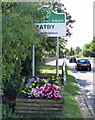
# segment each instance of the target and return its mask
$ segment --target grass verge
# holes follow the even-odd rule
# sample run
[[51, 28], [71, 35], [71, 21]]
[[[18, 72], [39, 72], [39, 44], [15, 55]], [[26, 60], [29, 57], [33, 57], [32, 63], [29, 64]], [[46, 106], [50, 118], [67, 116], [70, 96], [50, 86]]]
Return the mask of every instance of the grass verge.
[[[52, 76], [56, 76], [56, 66], [44, 65], [43, 65], [41, 70], [41, 74], [45, 76], [50, 76], [48, 77]], [[58, 71], [60, 78], [62, 74], [62, 66], [59, 66], [59, 73]]]
[[65, 86], [63, 91], [64, 97], [64, 105], [63, 114], [64, 118], [82, 118], [82, 115], [80, 111], [80, 108], [76, 100], [75, 101], [75, 96], [78, 95], [79, 89], [77, 81], [76, 82], [75, 77], [72, 76], [72, 73], [68, 67], [66, 65], [66, 79], [67, 77], [66, 86]]
[[[82, 115], [81, 114], [79, 104], [78, 106], [76, 99], [75, 101], [75, 96], [78, 94], [79, 90], [78, 84], [74, 77], [73, 78], [72, 73], [68, 67], [66, 65], [66, 77], [67, 79], [66, 86], [64, 86], [63, 95], [64, 95], [63, 97], [64, 101], [63, 112], [61, 113], [62, 114], [57, 117], [62, 118], [82, 118]], [[47, 66], [43, 66], [42, 70], [42, 74], [50, 76], [53, 75], [55, 75], [56, 66], [51, 66], [45, 65]], [[60, 65], [59, 70], [59, 76], [61, 76], [62, 72], [62, 68]]]
[[[28, 116], [21, 116], [15, 115], [14, 119], [15, 118], [17, 118], [19, 120], [19, 118], [23, 118], [22, 119], [24, 118], [26, 120], [26, 119], [28, 120], [30, 118], [31, 120], [34, 119], [32, 120], [36, 119], [36, 120], [38, 119], [39, 120], [43, 118], [43, 119], [48, 120], [54, 119], [54, 120], [58, 119], [57, 120], [63, 119], [61, 120], [65, 119], [69, 119], [67, 120], [71, 119], [73, 120], [74, 117], [74, 120], [77, 120], [75, 119], [80, 118], [80, 120], [81, 120], [82, 117], [79, 106], [76, 101], [75, 98], [75, 97], [78, 93], [79, 92], [79, 88], [77, 83], [74, 77], [73, 77], [71, 72], [67, 66], [66, 68], [66, 73], [67, 79], [66, 86], [64, 86], [64, 90], [62, 91], [63, 97], [62, 99], [64, 103], [63, 106], [63, 112], [58, 115], [49, 115], [51, 116], [45, 115], [38, 115], [34, 116], [36, 115]], [[56, 74], [56, 66], [53, 66], [45, 65], [42, 67], [41, 74], [44, 76], [55, 76]], [[59, 70], [59, 76], [61, 76], [62, 72], [62, 68], [60, 65]]]

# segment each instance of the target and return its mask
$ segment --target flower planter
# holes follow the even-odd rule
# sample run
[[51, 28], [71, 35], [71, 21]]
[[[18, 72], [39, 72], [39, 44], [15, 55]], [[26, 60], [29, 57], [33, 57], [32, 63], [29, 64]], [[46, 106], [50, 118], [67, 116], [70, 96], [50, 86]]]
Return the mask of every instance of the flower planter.
[[47, 99], [31, 99], [25, 98], [27, 99], [23, 98], [24, 99], [20, 98], [18, 98], [16, 99], [15, 112], [17, 114], [23, 114], [24, 115], [29, 114], [27, 115], [32, 114], [57, 114], [61, 112], [62, 112], [63, 108], [63, 100], [58, 100], [58, 101]]
[[[28, 115], [35, 114], [52, 114], [50, 115], [55, 114], [57, 114], [61, 112], [62, 112], [63, 108], [63, 100], [59, 98], [63, 97], [61, 96], [62, 88], [59, 83], [60, 82], [58, 82], [58, 86], [54, 85], [56, 84], [56, 81], [60, 81], [59, 79], [55, 79], [54, 77], [51, 77], [51, 81], [48, 81], [51, 83], [47, 83], [47, 81], [45, 79], [41, 81], [39, 79], [41, 86], [38, 88], [36, 88], [37, 84], [38, 86], [39, 84], [40, 83], [35, 80], [31, 82], [32, 79], [29, 79], [30, 82], [27, 83], [27, 82], [23, 84], [25, 86], [26, 84], [26, 88], [24, 87], [20, 89], [21, 91], [18, 95], [15, 102], [15, 113], [18, 114]], [[32, 89], [34, 83], [36, 86], [33, 88]], [[22, 95], [26, 95], [27, 96], [22, 96]], [[46, 78], [45, 76], [44, 78]], [[32, 83], [32, 87], [31, 85]]]

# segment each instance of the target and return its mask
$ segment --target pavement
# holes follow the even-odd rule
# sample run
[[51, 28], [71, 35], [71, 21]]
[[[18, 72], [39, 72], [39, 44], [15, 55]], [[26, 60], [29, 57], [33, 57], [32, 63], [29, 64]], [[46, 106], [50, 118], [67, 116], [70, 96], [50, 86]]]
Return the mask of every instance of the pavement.
[[88, 119], [89, 118], [93, 118], [90, 120], [95, 120], [93, 115], [88, 105], [86, 98], [85, 99], [84, 94], [81, 90], [79, 94], [80, 95], [75, 96], [75, 98], [77, 102], [79, 105], [81, 112], [82, 116], [84, 117], [82, 118]]
[[[82, 94], [77, 95], [79, 96], [75, 96], [75, 98], [77, 102], [79, 105], [83, 118], [86, 118], [84, 119], [88, 118], [92, 118], [92, 115], [88, 107]], [[94, 119], [94, 118], [93, 117], [93, 119]]]

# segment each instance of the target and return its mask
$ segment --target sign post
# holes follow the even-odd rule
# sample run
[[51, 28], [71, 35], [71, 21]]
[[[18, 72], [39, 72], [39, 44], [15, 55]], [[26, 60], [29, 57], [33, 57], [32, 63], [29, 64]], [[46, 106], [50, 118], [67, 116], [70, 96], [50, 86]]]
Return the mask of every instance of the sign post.
[[46, 17], [43, 22], [40, 23], [38, 22], [34, 24], [40, 29], [40, 33], [42, 33], [48, 36], [49, 37], [56, 37], [57, 38], [56, 41], [56, 76], [58, 77], [59, 76], [58, 71], [59, 67], [58, 63], [59, 55], [59, 37], [67, 36], [66, 35], [66, 14], [64, 13], [56, 13], [51, 10], [51, 9], [48, 8], [45, 10], [47, 14]]
[[33, 45], [32, 48], [32, 76], [35, 76], [35, 45]]
[[56, 76], [59, 77], [58, 71], [59, 69], [59, 37], [57, 37], [56, 42]]

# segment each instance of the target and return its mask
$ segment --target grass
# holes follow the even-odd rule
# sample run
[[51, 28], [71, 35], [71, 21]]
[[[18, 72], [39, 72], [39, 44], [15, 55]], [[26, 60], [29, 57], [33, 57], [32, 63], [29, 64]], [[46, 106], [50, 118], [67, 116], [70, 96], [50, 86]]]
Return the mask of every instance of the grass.
[[64, 97], [64, 105], [63, 116], [66, 118], [82, 118], [82, 113], [81, 115], [79, 104], [78, 106], [76, 99], [75, 101], [75, 96], [78, 94], [79, 90], [78, 84], [77, 83], [75, 79], [72, 75], [72, 73], [67, 66], [66, 69], [67, 82], [66, 86], [65, 86], [63, 91]]
[[[56, 76], [56, 66], [44, 65], [43, 65], [41, 70], [41, 74], [45, 75], [46, 76], [50, 76], [48, 77], [52, 76]], [[59, 66], [59, 76], [63, 75], [62, 74], [62, 68], [63, 67]]]
[[[66, 65], [66, 70], [67, 84], [64, 88], [63, 93], [64, 97], [63, 95], [64, 101], [63, 111], [59, 116], [59, 117], [64, 118], [82, 118], [82, 117], [79, 106], [76, 101], [74, 96], [78, 94], [79, 90], [78, 84], [77, 83], [75, 79], [72, 75], [72, 73]], [[50, 66], [46, 65], [48, 66], [43, 66], [42, 70], [42, 74], [50, 76], [53, 75], [55, 75], [56, 66]], [[62, 67], [59, 67], [59, 76], [61, 76], [62, 72]]]
[[[67, 83], [65, 87], [64, 88], [64, 89], [62, 93], [64, 96], [63, 95], [64, 101], [63, 111], [59, 116], [55, 116], [55, 117], [62, 118], [82, 118], [82, 117], [79, 106], [77, 103], [77, 101], [76, 101], [74, 96], [78, 94], [79, 90], [78, 84], [77, 83], [75, 79], [72, 75], [72, 73], [66, 65], [66, 73]], [[46, 66], [44, 65], [42, 69], [42, 74], [50, 76], [53, 75], [55, 75], [56, 71], [56, 66]], [[59, 76], [61, 76], [62, 72], [62, 68], [60, 65], [59, 70]], [[53, 115], [52, 117], [54, 117]]]
[[67, 85], [65, 87], [65, 91], [72, 95], [77, 95], [79, 91], [79, 89], [77, 81], [76, 81], [74, 76], [72, 76], [72, 73], [66, 65], [66, 73]]
[[[20, 118], [24, 118], [26, 119], [27, 117], [33, 119], [38, 118], [38, 120], [40, 120], [40, 118], [42, 118], [46, 120], [51, 120], [53, 118], [54, 120], [67, 119], [71, 119], [75, 118], [73, 119], [76, 120], [78, 118], [82, 118], [82, 117], [79, 106], [76, 101], [75, 98], [76, 94], [77, 95], [79, 91], [78, 85], [75, 79], [72, 75], [71, 71], [67, 68], [69, 67], [66, 67], [67, 82], [65, 83], [68, 83], [64, 86], [63, 86], [64, 88], [62, 92], [63, 96], [62, 101], [63, 99], [64, 104], [63, 105], [63, 112], [58, 115], [40, 115], [24, 116], [26, 117], [20, 116]], [[44, 76], [56, 76], [56, 66], [53, 66], [45, 65], [42, 67], [41, 74]], [[59, 70], [59, 75], [61, 78], [62, 72], [62, 68], [60, 65]], [[19, 117], [18, 115], [17, 117]]]

